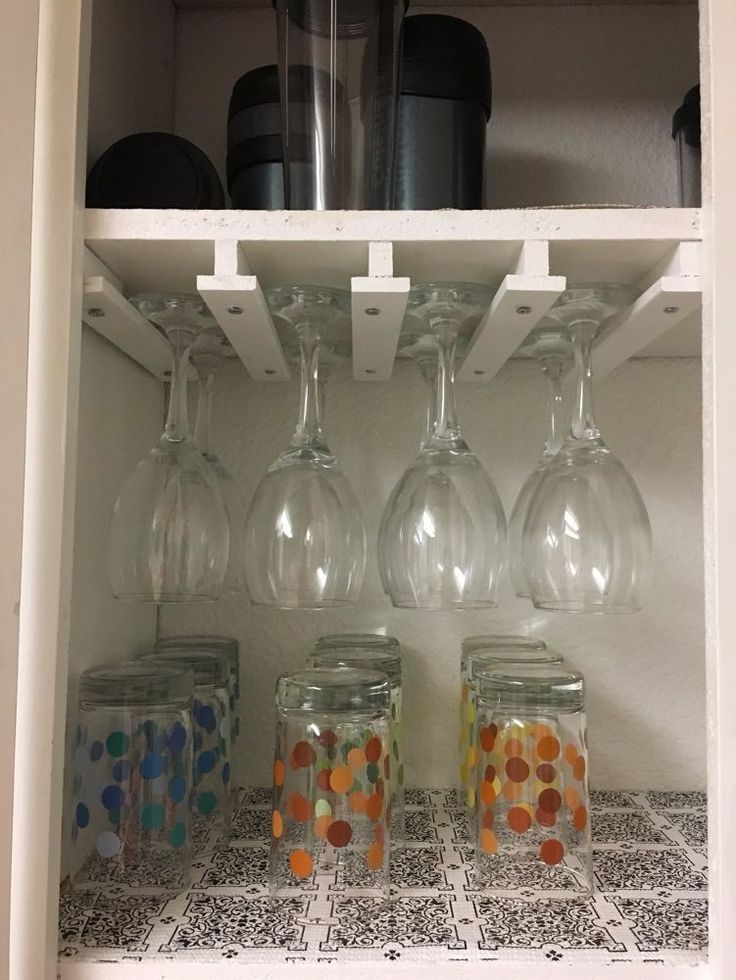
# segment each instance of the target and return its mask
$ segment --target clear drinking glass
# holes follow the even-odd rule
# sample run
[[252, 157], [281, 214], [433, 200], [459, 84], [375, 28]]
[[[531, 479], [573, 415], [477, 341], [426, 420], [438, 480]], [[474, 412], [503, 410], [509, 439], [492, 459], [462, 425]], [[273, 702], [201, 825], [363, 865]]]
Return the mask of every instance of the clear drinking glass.
[[198, 377], [198, 400], [194, 436], [194, 441], [214, 473], [227, 515], [230, 534], [229, 559], [222, 589], [223, 593], [242, 591], [245, 587], [245, 530], [246, 508], [241, 494], [233, 478], [218, 455], [212, 441], [211, 425], [212, 421], [212, 400], [216, 377], [227, 349], [224, 337], [219, 327], [202, 331], [197, 338], [191, 350], [190, 358]]
[[157, 293], [138, 296], [130, 301], [146, 317], [166, 331], [173, 353], [169, 406], [165, 428], [159, 442], [137, 466], [120, 491], [113, 513], [108, 546], [108, 570], [113, 593], [118, 599], [160, 602], [211, 600], [220, 595], [228, 565], [229, 551], [229, 529], [227, 515], [214, 473], [190, 437], [187, 418], [186, 374], [191, 344], [199, 331], [216, 323], [198, 295]]
[[386, 674], [345, 668], [333, 669], [309, 668], [279, 677], [276, 690], [276, 731], [270, 871], [271, 892], [275, 896], [291, 895], [296, 887], [313, 881], [316, 875], [328, 875], [340, 888], [342, 895], [389, 899], [390, 805], [391, 792], [389, 750], [390, 686]]
[[279, 73], [287, 208], [296, 209], [386, 209], [390, 204], [404, 0], [352, 0], [336, 3], [325, 0], [276, 0]]
[[570, 341], [566, 331], [555, 320], [547, 319], [526, 338], [521, 350], [537, 359], [543, 371], [546, 387], [548, 427], [543, 452], [534, 470], [529, 474], [517, 496], [509, 522], [509, 554], [511, 579], [515, 593], [523, 598], [529, 596], [525, 573], [522, 545], [523, 527], [529, 503], [544, 473], [563, 444], [563, 396], [562, 381], [571, 353]]
[[603, 442], [593, 414], [591, 349], [602, 322], [634, 300], [639, 292], [632, 287], [613, 284], [592, 284], [569, 287], [548, 314], [567, 328], [574, 349], [577, 374], [577, 391], [571, 430], [560, 451], [545, 470], [528, 507], [523, 533], [523, 554], [526, 578], [533, 604], [538, 608], [575, 613], [624, 613], [639, 610], [645, 601], [651, 574], [652, 549], [650, 523], [643, 500], [630, 474]]
[[[495, 664], [552, 663], [561, 663], [562, 659], [556, 654], [548, 650], [545, 641], [529, 637], [496, 635], [483, 637], [487, 642], [482, 646], [473, 646], [461, 652], [460, 736], [459, 741], [458, 795], [461, 803], [473, 810], [475, 803], [475, 779], [477, 760], [476, 700], [477, 695], [474, 677], [477, 668]], [[467, 640], [477, 640], [482, 638], [476, 637]]]
[[[354, 641], [343, 647], [315, 648], [309, 659], [310, 666], [325, 668], [350, 668], [380, 672], [388, 677], [391, 689], [391, 697], [389, 727], [388, 756], [386, 764], [389, 768], [391, 780], [391, 830], [392, 844], [395, 848], [403, 845], [405, 837], [405, 825], [404, 794], [405, 785], [402, 713], [402, 660], [398, 641], [394, 641], [396, 645], [380, 644], [371, 641], [361, 646], [357, 639], [360, 634], [347, 637]], [[381, 637], [380, 640], [394, 640], [394, 637]], [[375, 634], [367, 634], [376, 639]]]
[[246, 581], [252, 602], [284, 608], [320, 608], [353, 605], [360, 593], [365, 567], [365, 535], [359, 505], [350, 483], [326, 443], [323, 432], [320, 381], [320, 354], [342, 356], [349, 351], [350, 341], [348, 294], [341, 290], [307, 286], [270, 290], [267, 299], [281, 332], [293, 351], [295, 336], [301, 356], [301, 398], [297, 428], [288, 447], [268, 469], [252, 501], [246, 524]]
[[230, 772], [230, 753], [229, 664], [224, 653], [188, 648], [168, 648], [143, 655], [141, 662], [185, 666], [194, 673], [194, 694], [192, 704], [193, 753], [191, 802], [192, 814], [192, 836], [195, 855], [204, 855], [227, 847], [230, 836], [230, 811], [229, 794]]
[[192, 755], [191, 710], [194, 680], [191, 670], [136, 661], [92, 668], [82, 673], [79, 684], [79, 717], [74, 760], [72, 842], [70, 883], [72, 891], [96, 904], [114, 902], [122, 893], [162, 901], [187, 888], [190, 882], [191, 848], [189, 796], [191, 791]]
[[227, 659], [229, 671], [228, 688], [229, 696], [231, 748], [230, 759], [230, 778], [229, 783], [232, 807], [237, 803], [239, 790], [243, 782], [236, 759], [235, 746], [238, 740], [240, 729], [240, 661], [238, 640], [232, 637], [207, 634], [195, 634], [166, 637], [161, 637], [154, 643], [154, 652], [172, 649], [218, 652]]
[[491, 479], [463, 439], [456, 417], [454, 390], [454, 363], [458, 345], [464, 345], [490, 302], [492, 292], [489, 287], [457, 283], [442, 283], [416, 286], [410, 291], [407, 316], [402, 331], [401, 346], [424, 364], [433, 350], [436, 373], [431, 431], [413, 463], [393, 489], [382, 518], [378, 539], [380, 573], [395, 607], [433, 609], [464, 609], [494, 606], [506, 555], [506, 523], [502, 505]]
[[476, 786], [476, 886], [484, 891], [509, 896], [531, 887], [541, 899], [587, 901], [594, 891], [583, 676], [554, 665], [531, 666], [511, 665], [477, 672], [479, 752]]
[[350, 648], [383, 650], [399, 652], [400, 648], [399, 640], [392, 636], [376, 633], [338, 633], [329, 634], [319, 637], [315, 645], [315, 652], [337, 649], [341, 650]]

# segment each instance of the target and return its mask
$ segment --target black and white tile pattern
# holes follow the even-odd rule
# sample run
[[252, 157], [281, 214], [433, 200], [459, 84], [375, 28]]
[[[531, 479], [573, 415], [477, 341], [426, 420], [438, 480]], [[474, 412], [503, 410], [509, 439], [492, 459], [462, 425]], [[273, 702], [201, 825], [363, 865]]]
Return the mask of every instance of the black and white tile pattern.
[[548, 904], [559, 886], [553, 869], [529, 869], [529, 879], [510, 897], [486, 897], [474, 888], [473, 848], [453, 790], [408, 790], [406, 797], [406, 846], [392, 853], [392, 901], [387, 904], [346, 896], [342, 880], [309, 879], [294, 897], [271, 901], [268, 892], [268, 831], [270, 823], [270, 790], [248, 789], [242, 792], [233, 820], [233, 842], [229, 850], [195, 861], [191, 890], [164, 903], [121, 895], [112, 903], [87, 903], [76, 897], [62, 896], [59, 948], [60, 959], [148, 961], [155, 960], [255, 963], [425, 962], [527, 960], [539, 963], [592, 964], [655, 959], [664, 964], [703, 962], [707, 949], [707, 832], [703, 793], [593, 792], [591, 799], [595, 875], [598, 891], [588, 902]]

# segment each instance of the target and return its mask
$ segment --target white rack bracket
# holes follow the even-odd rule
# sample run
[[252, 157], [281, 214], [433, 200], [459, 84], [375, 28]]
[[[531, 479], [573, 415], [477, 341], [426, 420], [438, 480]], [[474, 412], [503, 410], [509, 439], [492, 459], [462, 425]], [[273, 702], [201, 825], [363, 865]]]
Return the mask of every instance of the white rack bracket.
[[593, 351], [593, 364], [596, 378], [600, 379], [646, 347], [677, 324], [696, 313], [702, 304], [701, 250], [698, 242], [685, 242], [677, 245], [669, 255], [643, 278], [639, 285], [645, 290], [633, 305], [610, 320]]
[[257, 278], [249, 274], [238, 240], [220, 240], [215, 243], [214, 276], [197, 276], [197, 290], [209, 307], [239, 358], [255, 381], [288, 381], [290, 373], [267, 303]]
[[355, 379], [372, 381], [387, 380], [391, 377], [400, 332], [405, 312], [411, 283], [407, 277], [393, 277], [393, 245], [389, 242], [370, 242], [368, 256], [368, 277], [351, 277], [352, 346], [353, 350], [353, 371]]
[[157, 378], [163, 378], [171, 370], [171, 348], [165, 337], [125, 299], [121, 291], [122, 285], [119, 279], [92, 253], [86, 248], [84, 258], [82, 321], [125, 353]]
[[488, 311], [480, 323], [457, 375], [458, 381], [486, 381], [493, 377], [524, 340], [528, 333], [535, 328], [567, 286], [565, 276], [549, 276], [549, 243], [545, 241], [524, 241], [514, 271], [504, 277]]

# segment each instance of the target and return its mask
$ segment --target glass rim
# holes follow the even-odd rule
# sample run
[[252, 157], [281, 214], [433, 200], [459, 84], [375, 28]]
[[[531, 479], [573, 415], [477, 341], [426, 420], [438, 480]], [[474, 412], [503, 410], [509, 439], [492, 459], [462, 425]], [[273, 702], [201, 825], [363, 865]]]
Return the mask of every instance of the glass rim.
[[318, 638], [315, 644], [314, 650], [333, 649], [346, 649], [354, 646], [383, 647], [395, 648], [401, 646], [399, 641], [395, 636], [373, 632], [348, 632], [346, 633], [338, 633], [326, 634]]
[[466, 661], [466, 671], [471, 682], [475, 679], [478, 673], [486, 668], [502, 668], [507, 665], [513, 670], [518, 666], [562, 666], [564, 662], [563, 657], [554, 651], [548, 649], [536, 651], [532, 650], [524, 650], [520, 648], [515, 650], [476, 650], [469, 654]]
[[227, 686], [230, 675], [230, 664], [226, 654], [220, 650], [194, 650], [190, 648], [168, 648], [164, 650], [155, 650], [141, 655], [139, 659], [146, 662], [152, 661], [167, 664], [180, 664], [189, 668], [194, 674], [195, 687], [210, 686]]
[[276, 709], [302, 712], [329, 713], [343, 714], [378, 711], [389, 715], [391, 689], [389, 677], [384, 672], [348, 667], [328, 668], [309, 666], [281, 674], [276, 683]]
[[213, 634], [183, 634], [177, 636], [159, 637], [154, 644], [153, 651], [158, 652], [170, 650], [200, 650], [204, 652], [212, 652], [226, 656], [229, 660], [231, 667], [237, 667], [239, 656], [239, 644], [237, 639], [233, 637], [220, 636]]
[[83, 671], [79, 679], [79, 707], [123, 707], [138, 705], [187, 705], [192, 701], [194, 686], [194, 672], [185, 665], [155, 663], [134, 659], [93, 666]]
[[401, 685], [402, 677], [402, 660], [398, 651], [393, 651], [389, 649], [350, 647], [343, 647], [327, 648], [313, 651], [308, 660], [308, 665], [321, 668], [346, 668], [373, 671], [378, 671], [387, 675], [393, 688]]
[[511, 707], [545, 707], [573, 711], [584, 711], [585, 685], [583, 673], [566, 669], [556, 669], [556, 665], [532, 664], [527, 665], [514, 665], [512, 670], [508, 665], [488, 666], [478, 671], [475, 676], [479, 701], [488, 700], [498, 708]]

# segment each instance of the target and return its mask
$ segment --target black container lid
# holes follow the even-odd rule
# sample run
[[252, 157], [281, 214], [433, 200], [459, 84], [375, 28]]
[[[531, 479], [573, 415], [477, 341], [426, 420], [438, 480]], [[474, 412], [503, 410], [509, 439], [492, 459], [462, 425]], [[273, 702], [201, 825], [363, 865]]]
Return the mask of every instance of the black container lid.
[[261, 66], [245, 73], [237, 80], [233, 88], [229, 105], [228, 119], [232, 119], [236, 114], [243, 110], [254, 106], [266, 104], [278, 104], [280, 100], [278, 69], [274, 64]]
[[489, 50], [482, 33], [470, 23], [455, 17], [439, 14], [423, 14], [407, 17], [404, 22], [402, 77], [402, 94], [478, 102], [484, 107], [487, 120], [491, 115], [492, 82]]
[[176, 135], [157, 132], [146, 132], [127, 136], [111, 145], [95, 163], [87, 179], [86, 202], [88, 207], [111, 208], [151, 208], [216, 209], [223, 208], [225, 203], [224, 193], [217, 172], [208, 157], [194, 144]]
[[700, 132], [701, 118], [700, 85], [696, 85], [687, 92], [683, 100], [683, 104], [674, 112], [672, 123], [672, 138], [676, 138], [680, 130], [687, 127], [687, 141], [689, 145], [701, 146]]

